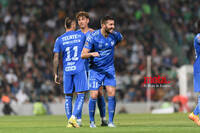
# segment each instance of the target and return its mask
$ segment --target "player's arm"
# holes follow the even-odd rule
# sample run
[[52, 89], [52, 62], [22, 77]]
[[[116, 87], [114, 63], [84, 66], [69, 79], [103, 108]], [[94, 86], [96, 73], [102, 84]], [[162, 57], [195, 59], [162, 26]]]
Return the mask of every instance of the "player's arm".
[[99, 57], [99, 53], [97, 52], [90, 52], [90, 49], [84, 48], [83, 49], [81, 54], [81, 58], [86, 59], [92, 57]]
[[61, 48], [60, 47], [60, 40], [57, 38], [55, 42], [54, 48], [53, 51], [54, 52], [53, 65], [54, 79], [54, 81], [56, 84], [60, 84], [58, 72], [59, 72], [59, 53]]
[[92, 36], [90, 34], [86, 39], [84, 46], [84, 47], [81, 54], [81, 58], [86, 59], [92, 57], [99, 57], [99, 53], [97, 52], [90, 52], [90, 51], [93, 47], [94, 41]]
[[53, 65], [54, 77], [54, 82], [58, 84], [60, 84], [58, 73], [59, 69], [59, 53], [54, 53]]
[[115, 37], [117, 41], [116, 45], [122, 41], [124, 39], [121, 33], [119, 32], [114, 31], [113, 34]]

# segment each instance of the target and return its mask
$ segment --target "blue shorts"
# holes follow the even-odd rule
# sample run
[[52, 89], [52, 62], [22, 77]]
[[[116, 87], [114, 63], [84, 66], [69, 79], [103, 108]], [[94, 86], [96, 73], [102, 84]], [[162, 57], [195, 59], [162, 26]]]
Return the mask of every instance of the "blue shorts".
[[89, 72], [88, 76], [89, 80], [89, 90], [98, 90], [100, 86], [114, 86], [114, 87], [116, 86], [115, 71], [116, 70], [112, 70], [105, 72], [99, 72], [92, 69], [90, 69]]
[[194, 79], [194, 92], [200, 92], [200, 57], [198, 57], [195, 61], [193, 66], [194, 72], [193, 76], [194, 75], [193, 81]]
[[[66, 74], [64, 71], [63, 76], [63, 80], [64, 94], [70, 94], [74, 92], [82, 92], [87, 91], [89, 90], [88, 85], [87, 77], [85, 69], [84, 71], [82, 71], [78, 73], [72, 75]], [[75, 91], [74, 89], [75, 87]]]

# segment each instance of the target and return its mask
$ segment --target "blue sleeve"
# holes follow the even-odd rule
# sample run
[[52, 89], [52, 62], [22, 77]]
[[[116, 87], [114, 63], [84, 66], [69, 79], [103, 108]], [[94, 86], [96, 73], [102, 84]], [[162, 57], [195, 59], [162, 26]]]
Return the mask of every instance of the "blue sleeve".
[[90, 50], [93, 48], [94, 43], [93, 36], [90, 34], [89, 34], [86, 39], [85, 43], [84, 48], [86, 48]]
[[58, 37], [55, 42], [53, 52], [55, 53], [59, 53], [61, 51], [60, 46], [60, 39]]
[[123, 37], [121, 33], [119, 32], [114, 31], [113, 34], [117, 42], [117, 43], [123, 40]]

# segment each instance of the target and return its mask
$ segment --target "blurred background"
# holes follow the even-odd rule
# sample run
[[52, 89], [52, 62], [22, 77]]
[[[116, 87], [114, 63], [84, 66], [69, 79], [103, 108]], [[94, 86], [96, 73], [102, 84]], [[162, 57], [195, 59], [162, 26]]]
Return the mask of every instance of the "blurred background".
[[[41, 101], [49, 114], [60, 114], [55, 112], [55, 108], [59, 106], [64, 113], [64, 105], [63, 88], [54, 84], [53, 77], [53, 50], [54, 42], [57, 37], [65, 32], [64, 25], [64, 20], [65, 16], [74, 15], [79, 11], [83, 10], [89, 12], [90, 18], [90, 27], [94, 29], [100, 28], [100, 18], [105, 15], [113, 15], [116, 21], [116, 30], [123, 34], [124, 39], [117, 47], [115, 53], [115, 61], [117, 85], [117, 90], [118, 112], [131, 113], [135, 113], [130, 111], [138, 107], [138, 112], [148, 112], [154, 109], [171, 105], [174, 96], [181, 96], [186, 97], [186, 103], [189, 101], [190, 110], [193, 106], [195, 101], [195, 94], [193, 94], [192, 65], [195, 59], [193, 44], [193, 39], [195, 35], [195, 24], [196, 20], [200, 19], [200, 3], [196, 0], [0, 0], [0, 100], [0, 114], [4, 113], [6, 103], [9, 103], [11, 112], [22, 115], [30, 114], [34, 108], [34, 103]], [[146, 88], [144, 84], [144, 77], [147, 77], [147, 72], [152, 77], [165, 77], [171, 83], [166, 87], [159, 86]], [[130, 105], [130, 108], [121, 105]], [[146, 57], [150, 57], [149, 63]], [[150, 69], [147, 71], [148, 64]], [[169, 105], [165, 105], [167, 101]], [[179, 106], [183, 103], [179, 102]]]

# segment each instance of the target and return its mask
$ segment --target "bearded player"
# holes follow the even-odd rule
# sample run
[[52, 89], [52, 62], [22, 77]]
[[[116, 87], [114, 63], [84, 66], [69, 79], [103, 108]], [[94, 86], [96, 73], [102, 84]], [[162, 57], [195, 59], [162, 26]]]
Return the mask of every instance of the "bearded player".
[[113, 18], [109, 16], [106, 16], [101, 19], [101, 28], [102, 29], [96, 30], [87, 37], [81, 56], [81, 57], [86, 59], [90, 57], [89, 79], [89, 86], [90, 94], [89, 109], [90, 125], [91, 129], [96, 127], [94, 118], [95, 114], [96, 103], [98, 95], [98, 91], [103, 82], [103, 84], [106, 88], [107, 93], [108, 97], [108, 108], [109, 120], [108, 127], [115, 127], [113, 120], [114, 118], [116, 103], [115, 97], [116, 87], [115, 71], [114, 62], [114, 49], [116, 45], [117, 44], [121, 41], [123, 37], [122, 36], [119, 32], [114, 31], [115, 26], [115, 22]]

